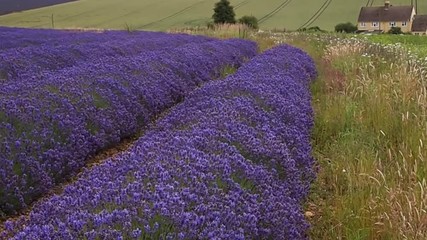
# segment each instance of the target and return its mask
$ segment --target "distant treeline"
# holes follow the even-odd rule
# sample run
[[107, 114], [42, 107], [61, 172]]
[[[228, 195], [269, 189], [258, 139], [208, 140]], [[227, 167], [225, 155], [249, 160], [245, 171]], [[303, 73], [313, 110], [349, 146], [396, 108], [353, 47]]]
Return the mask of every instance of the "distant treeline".
[[7, 14], [12, 12], [21, 11], [38, 8], [52, 5], [64, 3], [73, 1], [77, 1], [75, 0], [0, 0], [0, 15], [2, 15]]

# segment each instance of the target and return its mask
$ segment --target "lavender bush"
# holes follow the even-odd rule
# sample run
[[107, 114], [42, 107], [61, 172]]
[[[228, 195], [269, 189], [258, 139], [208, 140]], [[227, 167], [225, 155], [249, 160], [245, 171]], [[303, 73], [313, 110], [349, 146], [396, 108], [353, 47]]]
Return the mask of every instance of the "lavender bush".
[[168, 36], [168, 34], [159, 32], [146, 32], [138, 31], [130, 33], [125, 31], [90, 31], [68, 30], [64, 30], [34, 29], [16, 28], [0, 27], [0, 50], [5, 50], [15, 48], [19, 48], [31, 46], [37, 47], [38, 46], [50, 46], [79, 45], [91, 43], [96, 43], [112, 41], [120, 41], [128, 39], [142, 39], [140, 40], [162, 37]]
[[106, 39], [101, 42], [97, 42], [82, 44], [64, 44], [57, 46], [44, 45], [19, 48], [14, 48], [0, 52], [0, 85], [8, 84], [11, 81], [31, 81], [43, 77], [43, 71], [57, 70], [79, 64], [84, 64], [87, 62], [99, 61], [99, 59], [106, 57], [128, 57], [132, 55], [136, 55], [146, 51], [164, 49], [168, 48], [172, 49], [175, 47], [190, 43], [203, 43], [213, 40], [209, 38], [200, 36], [194, 36], [179, 34], [154, 34], [147, 32], [143, 32], [129, 37], [128, 34], [122, 33], [122, 39], [116, 40], [110, 40]]
[[289, 46], [280, 46], [256, 57], [238, 70], [236, 74], [221, 81], [210, 82], [188, 96], [185, 100], [156, 122], [144, 136], [127, 152], [83, 173], [78, 181], [68, 186], [63, 193], [52, 197], [35, 206], [29, 217], [7, 222], [3, 236], [15, 239], [306, 239], [307, 224], [301, 210], [301, 204], [307, 194], [308, 187], [314, 176], [309, 137], [310, 129], [313, 125], [308, 84], [316, 75], [313, 61], [302, 51]]
[[136, 55], [118, 56], [107, 56], [89, 63], [78, 64], [74, 67], [43, 73], [43, 77], [10, 82], [0, 87], [0, 140], [1, 144], [0, 155], [0, 213], [10, 214], [25, 207], [51, 188], [79, 170], [83, 166], [90, 155], [140, 131], [159, 114], [184, 99], [186, 95], [204, 82], [220, 77], [222, 67], [229, 66], [237, 67], [246, 59], [256, 55], [256, 43], [242, 40], [233, 40], [221, 41], [217, 40], [204, 43], [192, 43], [170, 50], [146, 51]]

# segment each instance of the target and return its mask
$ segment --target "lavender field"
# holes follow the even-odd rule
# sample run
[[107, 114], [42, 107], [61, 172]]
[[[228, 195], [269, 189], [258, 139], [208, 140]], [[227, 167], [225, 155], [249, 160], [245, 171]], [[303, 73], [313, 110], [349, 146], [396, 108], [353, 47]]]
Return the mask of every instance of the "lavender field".
[[[5, 221], [0, 228], [0, 238], [23, 239], [306, 239], [308, 227], [302, 208], [315, 174], [314, 161], [311, 155], [310, 134], [313, 122], [309, 85], [317, 73], [312, 59], [301, 50], [287, 45], [279, 46], [258, 55], [257, 43], [246, 40], [220, 40], [199, 36], [145, 32], [81, 32], [1, 28], [0, 49], [0, 216]], [[102, 150], [115, 145], [123, 139], [131, 136], [139, 138], [131, 148], [90, 168], [87, 167], [88, 159]], [[61, 193], [49, 194], [53, 188], [72, 177], [78, 180], [70, 182]], [[224, 76], [225, 69], [236, 69], [235, 73]], [[29, 210], [28, 214], [18, 215], [23, 211]]]

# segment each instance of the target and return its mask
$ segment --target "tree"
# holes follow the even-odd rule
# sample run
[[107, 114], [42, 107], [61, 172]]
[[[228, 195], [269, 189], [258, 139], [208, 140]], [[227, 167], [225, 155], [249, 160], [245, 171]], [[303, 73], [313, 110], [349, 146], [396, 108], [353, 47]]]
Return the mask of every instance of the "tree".
[[258, 29], [258, 19], [256, 17], [252, 16], [244, 16], [240, 18], [238, 22], [242, 24], [244, 24], [253, 29]]
[[310, 27], [306, 29], [307, 31], [316, 32], [325, 32], [327, 31], [323, 30], [318, 26], [312, 26], [314, 27]]
[[391, 27], [391, 29], [387, 32], [390, 34], [403, 34], [403, 33], [400, 27]]
[[335, 26], [335, 31], [338, 32], [353, 33], [357, 31], [357, 27], [353, 24], [349, 22], [345, 23], [340, 23]]
[[327, 31], [323, 30], [318, 26], [312, 26], [314, 27], [304, 28], [306, 27], [298, 29], [297, 31], [302, 32], [325, 32]]
[[229, 1], [227, 0], [221, 0], [215, 4], [214, 13], [212, 17], [214, 21], [215, 24], [231, 23], [232, 24], [236, 23], [234, 10]]

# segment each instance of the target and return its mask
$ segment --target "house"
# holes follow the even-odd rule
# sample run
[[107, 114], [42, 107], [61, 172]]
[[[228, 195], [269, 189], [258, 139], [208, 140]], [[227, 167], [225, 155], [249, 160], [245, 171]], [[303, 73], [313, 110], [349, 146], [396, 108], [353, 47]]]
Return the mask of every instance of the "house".
[[411, 32], [414, 18], [416, 13], [414, 6], [394, 6], [390, 4], [390, 1], [385, 1], [384, 6], [368, 7], [362, 7], [359, 14], [358, 23], [358, 32], [387, 32], [393, 27], [400, 27], [403, 32]]
[[411, 30], [413, 34], [418, 35], [427, 35], [427, 15], [416, 15], [412, 25], [412, 30]]

